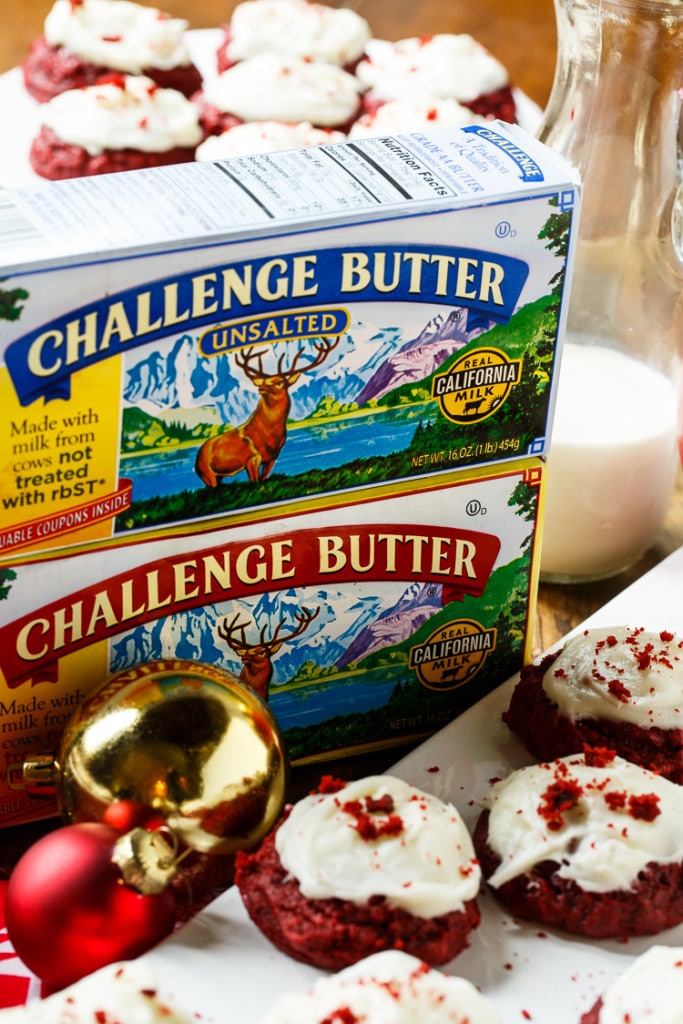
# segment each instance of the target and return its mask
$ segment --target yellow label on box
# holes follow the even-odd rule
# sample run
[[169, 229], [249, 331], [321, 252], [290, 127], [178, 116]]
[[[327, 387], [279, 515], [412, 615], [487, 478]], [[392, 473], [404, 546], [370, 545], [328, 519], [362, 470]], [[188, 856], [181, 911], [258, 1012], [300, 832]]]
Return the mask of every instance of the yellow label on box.
[[0, 529], [0, 553], [36, 548], [49, 548], [110, 537], [113, 516], [124, 512], [130, 503], [131, 486], [118, 478], [118, 454], [121, 411], [118, 397], [121, 392], [121, 361], [120, 357], [101, 362], [94, 373], [75, 375], [69, 400], [20, 406], [6, 368], [0, 368], [0, 400], [7, 437], [3, 449], [6, 453], [1, 476], [2, 525]]

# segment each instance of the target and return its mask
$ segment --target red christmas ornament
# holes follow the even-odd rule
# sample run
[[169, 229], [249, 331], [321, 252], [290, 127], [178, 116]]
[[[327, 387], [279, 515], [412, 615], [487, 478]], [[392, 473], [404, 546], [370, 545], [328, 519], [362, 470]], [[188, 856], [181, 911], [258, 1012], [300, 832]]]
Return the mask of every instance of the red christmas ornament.
[[164, 818], [147, 805], [141, 802], [127, 799], [115, 801], [105, 808], [102, 815], [102, 821], [118, 831], [124, 833], [138, 827], [152, 830], [161, 828], [165, 823]]
[[8, 936], [17, 954], [29, 970], [41, 979], [48, 990], [55, 991], [112, 962], [134, 958], [150, 948], [172, 931], [176, 918], [174, 893], [169, 887], [147, 896], [124, 881], [122, 871], [113, 859], [123, 835], [120, 831], [104, 823], [81, 823], [63, 827], [41, 838], [26, 851], [13, 870], [7, 888], [5, 907]]

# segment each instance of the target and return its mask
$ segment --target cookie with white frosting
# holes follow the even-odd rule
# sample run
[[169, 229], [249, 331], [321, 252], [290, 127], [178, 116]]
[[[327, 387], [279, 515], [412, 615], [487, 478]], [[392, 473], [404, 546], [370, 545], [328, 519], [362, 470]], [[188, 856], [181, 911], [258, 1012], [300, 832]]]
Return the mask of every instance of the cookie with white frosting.
[[162, 87], [175, 89], [189, 97], [201, 88], [202, 75], [192, 61], [186, 40], [187, 23], [184, 19], [172, 18], [160, 10], [126, 0], [56, 0], [45, 20], [43, 35], [33, 41], [22, 66], [24, 84], [29, 93], [42, 104], [65, 90], [90, 86], [107, 73], [144, 74]]
[[345, 131], [358, 114], [360, 106], [360, 86], [356, 77], [334, 65], [308, 61], [297, 57], [285, 57], [271, 53], [263, 53], [242, 61], [206, 82], [202, 91], [196, 98], [200, 106], [202, 124], [207, 134], [219, 134], [238, 123], [256, 121], [307, 122], [318, 128]]
[[422, 1020], [437, 1024], [500, 1024], [501, 1018], [488, 999], [480, 993], [470, 981], [435, 970], [419, 959], [399, 950], [388, 950], [370, 956], [334, 975], [321, 978], [307, 991], [300, 993], [287, 993], [280, 997], [264, 1019], [263, 1024], [327, 1024], [333, 1021], [365, 1022], [379, 1024], [402, 1024]]
[[437, 97], [426, 96], [409, 99], [389, 101], [381, 105], [372, 113], [367, 113], [358, 118], [350, 128], [348, 139], [354, 139], [407, 132], [432, 128], [459, 128], [471, 124], [482, 123], [486, 120], [453, 99], [441, 99]]
[[54, 180], [193, 161], [196, 148], [203, 138], [197, 107], [177, 90], [160, 88], [145, 76], [112, 75], [95, 85], [59, 94], [41, 108], [42, 122], [40, 130], [32, 144], [29, 158], [33, 170], [41, 176]]
[[337, 970], [384, 949], [401, 949], [435, 966], [450, 961], [468, 945], [469, 935], [481, 920], [477, 900], [481, 876], [469, 834], [456, 808], [398, 779], [383, 775], [369, 777], [344, 785], [325, 779], [319, 790], [295, 804], [256, 851], [237, 853], [235, 880], [249, 916], [275, 946], [293, 958], [329, 970]]
[[665, 630], [657, 632], [624, 626], [586, 630], [567, 640], [562, 649], [547, 656], [537, 665], [524, 666], [503, 717], [510, 730], [520, 737], [534, 757], [544, 760], [582, 751], [587, 747], [608, 747], [623, 757], [679, 783], [683, 783], [683, 639]]
[[429, 96], [441, 99], [453, 99], [481, 116], [515, 122], [516, 107], [508, 72], [504, 65], [471, 35], [443, 33], [421, 37], [410, 37], [394, 42], [373, 39], [368, 48], [368, 56], [359, 62], [356, 71], [364, 90], [364, 113], [373, 113], [383, 102], [412, 99], [421, 96]]
[[196, 159], [200, 161], [211, 161], [252, 154], [265, 153], [341, 142], [345, 140], [346, 134], [329, 129], [314, 128], [309, 122], [288, 123], [276, 121], [255, 121], [242, 123], [217, 135], [211, 135], [197, 147]]
[[229, 23], [223, 27], [223, 37], [217, 53], [217, 68], [220, 73], [238, 62], [266, 52], [331, 64], [352, 72], [365, 51], [372, 32], [367, 20], [349, 7], [335, 7], [310, 0], [245, 0], [234, 8]]
[[117, 963], [104, 967], [56, 993], [45, 998], [32, 1000], [28, 1004], [0, 1010], [0, 1020], [5, 1024], [95, 1024], [99, 1022], [134, 1022], [138, 1024], [199, 1024], [199, 1017], [158, 994], [159, 983], [155, 970], [142, 960]]
[[681, 1008], [683, 1004], [683, 948], [655, 945], [635, 960], [631, 966], [618, 976], [592, 1008], [581, 1017], [579, 1024], [672, 1024], [681, 1019]]
[[606, 752], [593, 751], [588, 756], [576, 755], [523, 768], [494, 783], [486, 795], [473, 837], [483, 874], [496, 899], [513, 915], [593, 938], [612, 938], [656, 934], [683, 921], [683, 788], [658, 775]]

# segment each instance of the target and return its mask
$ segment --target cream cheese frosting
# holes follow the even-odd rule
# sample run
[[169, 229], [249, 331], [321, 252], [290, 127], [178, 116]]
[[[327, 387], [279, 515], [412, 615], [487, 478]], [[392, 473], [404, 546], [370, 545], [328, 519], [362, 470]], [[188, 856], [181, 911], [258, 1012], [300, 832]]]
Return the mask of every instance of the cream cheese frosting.
[[509, 76], [503, 64], [490, 54], [481, 44], [468, 34], [437, 34], [432, 36], [407, 38], [394, 43], [373, 39], [368, 58], [359, 62], [356, 73], [363, 86], [381, 99], [408, 99], [420, 94], [443, 98], [451, 97], [461, 102], [471, 102], [479, 96], [492, 92], [509, 84]]
[[160, 88], [147, 76], [120, 76], [88, 87], [65, 91], [44, 104], [41, 110], [42, 124], [52, 129], [63, 142], [81, 147], [94, 156], [106, 150], [129, 148], [146, 152], [164, 152], [175, 147], [192, 148], [198, 145], [202, 138], [197, 107], [176, 90]]
[[354, 122], [350, 129], [348, 137], [352, 139], [370, 137], [382, 134], [391, 134], [432, 127], [460, 127], [471, 124], [484, 122], [484, 118], [480, 117], [454, 99], [443, 99], [428, 96], [402, 100], [388, 101], [384, 103], [372, 114], [363, 115]]
[[655, 727], [666, 729], [683, 728], [683, 640], [666, 631], [654, 632], [623, 626], [588, 630], [569, 639], [557, 658], [544, 674], [543, 689], [564, 716], [572, 720], [597, 718], [628, 722], [644, 728]]
[[263, 1020], [263, 1024], [323, 1024], [335, 1021], [380, 1021], [384, 1024], [408, 1024], [419, 1021], [428, 1021], [432, 1024], [500, 1024], [501, 1018], [488, 1000], [466, 979], [447, 975], [429, 967], [418, 959], [400, 951], [388, 950], [371, 956], [333, 975], [318, 979], [307, 992], [283, 994]]
[[332, 130], [315, 128], [308, 122], [286, 123], [274, 121], [255, 121], [237, 125], [219, 135], [209, 137], [197, 148], [196, 159], [203, 161], [219, 160], [237, 156], [313, 146], [344, 141], [346, 137], [343, 133]]
[[275, 846], [283, 866], [297, 881], [306, 898], [339, 898], [362, 904], [378, 894], [384, 896], [390, 905], [402, 908], [420, 918], [430, 918], [461, 909], [478, 894], [481, 875], [469, 833], [456, 808], [396, 778], [380, 774], [347, 784], [340, 792], [313, 794], [296, 803], [276, 834]]
[[158, 996], [158, 978], [153, 968], [141, 961], [127, 961], [102, 968], [59, 992], [42, 999], [35, 999], [24, 1005], [1, 1010], [0, 1015], [3, 1024], [94, 1024], [98, 1021], [118, 1021], [139, 1024], [197, 1024], [197, 1017]]
[[130, 73], [138, 73], [150, 68], [168, 69], [190, 64], [191, 60], [185, 38], [188, 22], [183, 19], [171, 18], [156, 8], [142, 6], [129, 0], [81, 0], [77, 4], [71, 0], [57, 0], [45, 18], [44, 35], [50, 45], [64, 47], [84, 60], [94, 64]]
[[236, 6], [231, 16], [229, 39], [226, 51], [229, 59], [235, 61], [243, 60], [264, 52], [271, 52], [311, 59], [341, 66], [353, 63], [362, 55], [371, 34], [368, 22], [348, 7], [336, 8], [306, 0], [246, 0]]
[[320, 127], [335, 127], [351, 119], [358, 109], [360, 97], [360, 85], [354, 76], [333, 65], [296, 58], [283, 57], [272, 53], [264, 53], [238, 63], [205, 83], [203, 98], [211, 105], [244, 121], [274, 120], [288, 122], [305, 121]]
[[614, 981], [603, 996], [599, 1016], [599, 1024], [646, 1024], [680, 1024], [683, 1020], [683, 947], [669, 947], [655, 945], [635, 960], [633, 964]]
[[494, 888], [529, 871], [542, 861], [556, 861], [559, 876], [574, 881], [587, 892], [608, 892], [629, 889], [641, 870], [653, 862], [660, 864], [679, 863], [683, 860], [683, 788], [656, 774], [617, 757], [605, 764], [592, 765], [582, 756], [572, 756], [520, 769], [493, 785], [484, 799], [484, 806], [490, 810], [488, 844], [502, 861], [488, 881]]

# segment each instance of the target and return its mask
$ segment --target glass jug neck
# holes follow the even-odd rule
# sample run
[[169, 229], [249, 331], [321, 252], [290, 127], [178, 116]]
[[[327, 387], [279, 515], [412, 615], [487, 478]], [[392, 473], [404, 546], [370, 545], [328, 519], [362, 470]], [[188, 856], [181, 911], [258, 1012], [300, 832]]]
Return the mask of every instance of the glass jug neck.
[[683, 0], [554, 0], [557, 26], [558, 49], [555, 76], [548, 105], [538, 134], [542, 141], [562, 152], [583, 170], [590, 150], [585, 140], [608, 134], [629, 134], [636, 138], [645, 127], [656, 132], [655, 146], [659, 143], [661, 134], [677, 139], [680, 108], [680, 90], [683, 85]]

